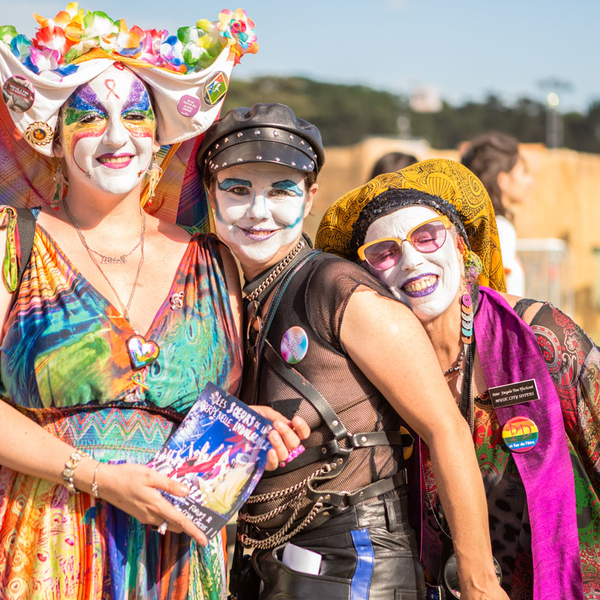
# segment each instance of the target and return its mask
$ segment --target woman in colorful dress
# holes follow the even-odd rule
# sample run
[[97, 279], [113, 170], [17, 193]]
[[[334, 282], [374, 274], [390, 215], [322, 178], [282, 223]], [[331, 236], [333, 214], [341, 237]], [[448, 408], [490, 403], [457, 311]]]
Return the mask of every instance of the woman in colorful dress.
[[[13, 151], [2, 162], [4, 184], [17, 171], [36, 175], [52, 157], [58, 163], [54, 203], [29, 212], [2, 207], [5, 288], [0, 293], [0, 310], [3, 317], [0, 422], [0, 599], [222, 599], [226, 596], [224, 551], [220, 535], [208, 543], [202, 532], [160, 494], [161, 489], [179, 497], [188, 493], [183, 486], [145, 466], [187, 413], [208, 381], [236, 394], [242, 373], [239, 340], [239, 280], [233, 259], [213, 235], [187, 233], [183, 228], [146, 213], [141, 207], [143, 177], [149, 170], [151, 198], [160, 175], [155, 155], [161, 144], [172, 144], [201, 134], [218, 114], [234, 60], [253, 47], [253, 24], [242, 11], [221, 13], [216, 25], [205, 21], [179, 32], [184, 41], [165, 32], [130, 30], [101, 13], [84, 14], [73, 3], [53, 20], [37, 18], [41, 26], [33, 43], [4, 26], [0, 46], [0, 78], [7, 107], [1, 107], [5, 132], [9, 114], [18, 132], [4, 144]], [[273, 469], [299, 441], [291, 423], [278, 418], [271, 436], [270, 464]], [[2, 196], [24, 204], [36, 196], [35, 181], [28, 180]], [[26, 165], [27, 143], [40, 154]], [[300, 436], [307, 434], [304, 423], [293, 422]], [[185, 37], [207, 42], [186, 47]]]
[[[570, 318], [551, 305], [507, 295], [504, 291], [504, 277], [493, 207], [480, 181], [466, 167], [447, 160], [430, 160], [375, 179], [337, 200], [324, 217], [317, 236], [318, 246], [358, 261], [387, 285], [398, 300], [410, 307], [425, 327], [452, 392], [472, 430], [474, 444], [487, 495], [493, 551], [502, 573], [502, 585], [513, 600], [599, 598], [600, 586], [600, 350]], [[421, 489], [412, 489], [417, 509], [416, 524], [422, 523], [422, 552], [430, 583], [437, 585], [444, 577], [444, 560], [451, 543], [449, 529], [441, 511], [426, 444], [412, 457], [412, 468], [423, 476]]]

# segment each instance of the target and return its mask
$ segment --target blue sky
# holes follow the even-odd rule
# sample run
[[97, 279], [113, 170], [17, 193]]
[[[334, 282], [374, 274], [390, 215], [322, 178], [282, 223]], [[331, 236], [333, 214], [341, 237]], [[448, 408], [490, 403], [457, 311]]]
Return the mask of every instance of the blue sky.
[[[538, 82], [551, 77], [569, 82], [574, 90], [561, 95], [561, 109], [585, 109], [591, 100], [600, 99], [599, 47], [597, 39], [600, 22], [600, 0], [574, 0], [570, 3], [556, 0], [505, 0], [498, 2], [466, 0], [281, 0], [239, 0], [240, 4], [256, 22], [260, 51], [256, 56], [246, 56], [235, 72], [236, 77], [245, 78], [266, 74], [285, 75], [303, 75], [324, 81], [365, 84], [376, 88], [407, 94], [418, 86], [434, 86], [446, 100], [456, 103], [468, 99], [479, 100], [488, 92], [496, 92], [509, 103], [522, 95], [542, 100], [547, 93], [540, 89]], [[82, 7], [92, 10], [103, 10], [113, 18], [125, 18], [128, 24], [148, 28], [166, 28], [173, 32], [180, 26], [193, 24], [199, 17], [214, 20], [222, 8], [238, 8], [224, 0], [101, 0], [97, 2], [80, 2]], [[33, 11], [48, 17], [53, 16], [67, 4], [54, 0], [0, 0], [0, 23], [15, 25], [20, 32], [31, 36], [34, 30]]]

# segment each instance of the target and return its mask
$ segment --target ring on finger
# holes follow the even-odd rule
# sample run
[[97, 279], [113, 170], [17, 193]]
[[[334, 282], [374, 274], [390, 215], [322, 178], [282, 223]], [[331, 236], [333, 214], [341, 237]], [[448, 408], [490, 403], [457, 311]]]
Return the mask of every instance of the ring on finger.
[[168, 524], [169, 523], [165, 520], [158, 526], [157, 531], [159, 534], [164, 535], [165, 535], [167, 530]]

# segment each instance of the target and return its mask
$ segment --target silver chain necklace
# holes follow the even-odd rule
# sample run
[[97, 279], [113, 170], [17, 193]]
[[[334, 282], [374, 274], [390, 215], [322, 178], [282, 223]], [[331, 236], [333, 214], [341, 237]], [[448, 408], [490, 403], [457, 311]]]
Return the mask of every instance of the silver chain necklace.
[[252, 302], [258, 298], [271, 284], [299, 252], [305, 247], [305, 243], [303, 239], [300, 239], [298, 243], [276, 266], [273, 270], [254, 291], [247, 295], [245, 299]]
[[[75, 227], [82, 242], [87, 251], [101, 257], [100, 264], [124, 264], [128, 261], [125, 259], [129, 256], [141, 246], [143, 242], [143, 231], [137, 244], [128, 252], [116, 257], [108, 255], [105, 255], [95, 250], [88, 245], [80, 229], [77, 225], [68, 207], [65, 202], [65, 209], [71, 222]], [[145, 222], [143, 222], [142, 227], [145, 228]], [[144, 215], [142, 219], [145, 219]]]
[[[69, 220], [76, 230], [82, 244], [87, 251], [90, 257], [100, 272], [115, 295], [121, 307], [124, 318], [131, 324], [131, 320], [129, 312], [137, 285], [142, 266], [144, 262], [144, 247], [146, 227], [146, 214], [141, 207], [142, 222], [140, 240], [133, 250], [124, 256], [131, 254], [137, 247], [141, 247], [141, 254], [132, 288], [126, 306], [123, 302], [117, 291], [101, 267], [94, 254], [104, 257], [101, 253], [95, 251], [89, 247], [81, 230], [74, 218], [65, 199], [63, 203], [66, 213]], [[120, 263], [119, 259], [111, 262]], [[106, 264], [104, 260], [101, 263]]]

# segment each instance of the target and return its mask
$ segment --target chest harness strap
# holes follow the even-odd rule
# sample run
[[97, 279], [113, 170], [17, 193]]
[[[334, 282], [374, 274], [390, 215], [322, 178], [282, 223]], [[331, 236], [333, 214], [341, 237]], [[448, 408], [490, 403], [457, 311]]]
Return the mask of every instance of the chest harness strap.
[[[347, 465], [349, 456], [354, 449], [378, 446], [410, 446], [413, 442], [412, 436], [397, 431], [356, 433], [349, 433], [339, 417], [319, 391], [298, 371], [290, 365], [276, 352], [267, 338], [268, 331], [282, 296], [292, 277], [312, 257], [313, 252], [278, 285], [259, 336], [259, 343], [256, 349], [255, 380], [255, 399], [258, 395], [259, 367], [263, 356], [271, 368], [292, 388], [316, 410], [331, 433], [333, 439], [308, 449], [286, 466], [264, 474], [265, 478], [282, 475], [317, 462], [327, 461], [306, 478], [293, 486], [268, 493], [251, 496], [247, 504], [256, 504], [280, 499], [278, 506], [266, 513], [251, 515], [243, 510], [239, 514], [239, 538], [244, 546], [262, 549], [269, 549], [286, 542], [301, 531], [311, 529], [339, 513], [348, 506], [352, 506], [391, 491], [407, 483], [407, 472], [403, 467], [393, 476], [377, 481], [352, 492], [325, 489], [326, 484], [341, 473]], [[292, 510], [288, 520], [282, 527], [272, 530], [258, 526], [285, 511]], [[307, 502], [312, 505], [307, 515], [296, 525], [296, 517]]]

